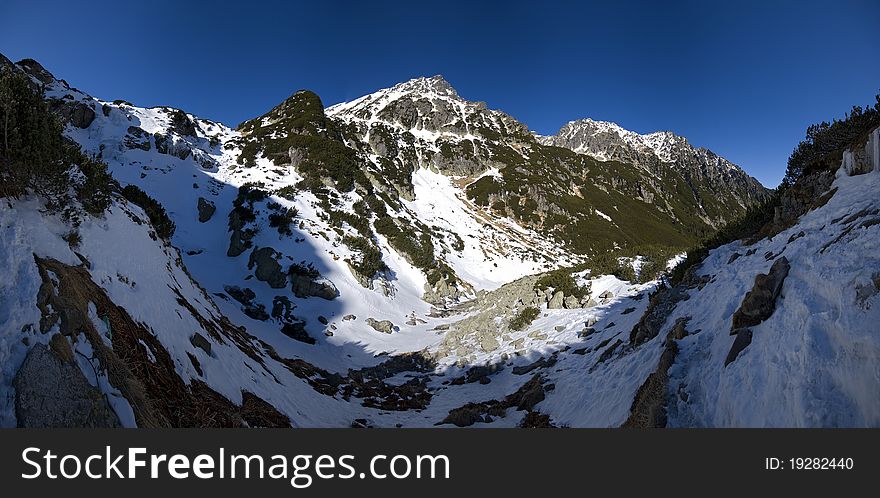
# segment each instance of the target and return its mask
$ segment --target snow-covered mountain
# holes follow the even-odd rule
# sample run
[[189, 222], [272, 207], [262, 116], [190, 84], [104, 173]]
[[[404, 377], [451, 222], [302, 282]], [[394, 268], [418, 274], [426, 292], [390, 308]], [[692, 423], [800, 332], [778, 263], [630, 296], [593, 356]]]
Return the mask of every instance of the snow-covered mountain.
[[705, 148], [694, 148], [685, 138], [668, 131], [641, 134], [625, 129], [614, 123], [589, 119], [568, 122], [556, 135], [537, 137], [541, 143], [567, 148], [579, 154], [584, 154], [602, 161], [615, 161], [639, 166], [649, 174], [663, 176], [670, 166], [683, 173], [688, 182], [694, 186], [695, 190], [702, 186], [708, 190], [707, 195], [729, 197], [733, 202], [748, 206], [756, 198], [762, 199], [765, 191], [762, 185], [736, 165]]
[[[825, 201], [771, 238], [722, 245], [671, 290], [648, 276], [688, 243], [690, 230], [722, 222], [707, 209], [694, 219], [681, 214], [698, 202], [674, 162], [649, 175], [641, 163], [598, 160], [561, 147], [543, 145], [511, 116], [462, 99], [442, 77], [416, 79], [326, 110], [315, 93], [300, 90], [268, 112], [233, 129], [170, 107], [144, 108], [122, 101], [102, 101], [67, 85], [33, 61], [0, 61], [0, 71], [22, 72], [43, 89], [50, 108], [65, 122], [64, 135], [107, 165], [120, 187], [106, 211], [75, 223], [46, 209], [37, 195], [3, 199], [0, 209], [0, 261], [8, 278], [0, 283], [0, 425], [247, 426], [442, 426], [797, 425], [878, 425], [876, 364], [880, 343], [869, 327], [877, 317], [880, 264], [867, 249], [878, 240], [876, 194], [880, 181], [876, 155], [847, 156], [870, 174], [851, 166], [817, 186]], [[790, 267], [773, 300], [773, 315], [730, 337], [732, 319], [756, 277], [784, 256]], [[585, 248], [631, 248], [669, 238], [672, 252], [589, 252]], [[157, 229], [154, 208], [136, 190], [161, 203], [176, 228]], [[580, 227], [569, 235], [603, 243], [578, 245], [562, 235], [567, 224]], [[753, 197], [730, 200], [742, 210], [766, 195], [758, 189]], [[725, 365], [732, 342], [743, 348]], [[768, 408], [784, 392], [784, 408]], [[815, 363], [829, 376], [805, 370]], [[54, 409], [37, 409], [51, 396]], [[767, 409], [750, 409], [757, 398]]]

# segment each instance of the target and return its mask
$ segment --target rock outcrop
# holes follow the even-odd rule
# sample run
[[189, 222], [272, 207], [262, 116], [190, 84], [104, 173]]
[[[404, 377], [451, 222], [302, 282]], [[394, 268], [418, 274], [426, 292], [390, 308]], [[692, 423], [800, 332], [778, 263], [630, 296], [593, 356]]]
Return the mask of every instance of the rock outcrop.
[[[42, 344], [35, 345], [29, 352], [13, 381], [15, 392], [15, 409], [18, 426], [32, 428], [85, 428], [120, 427], [120, 422], [101, 391], [91, 385], [74, 361], [73, 354], [66, 339], [59, 335], [60, 341], [53, 341], [53, 345], [63, 343], [63, 346], [48, 347]], [[66, 347], [66, 353], [59, 354], [56, 349], [63, 351], [62, 347]]]
[[295, 275], [290, 275], [292, 290], [295, 296], [300, 298], [317, 297], [327, 300], [333, 300], [339, 295], [338, 291], [333, 283], [329, 280], [321, 278], [313, 278], [309, 276], [293, 274]]
[[264, 247], [262, 248], [256, 248], [251, 252], [248, 264], [248, 269], [253, 269], [256, 265], [255, 275], [258, 280], [266, 282], [273, 288], [279, 289], [287, 286], [287, 276], [278, 260], [282, 255], [271, 247]]
[[199, 222], [204, 223], [210, 220], [216, 211], [216, 207], [214, 203], [202, 197], [199, 197], [197, 202], [198, 216]]
[[375, 330], [386, 334], [390, 334], [394, 332], [395, 327], [393, 323], [389, 320], [382, 320], [380, 321], [370, 317], [366, 319], [366, 323]]

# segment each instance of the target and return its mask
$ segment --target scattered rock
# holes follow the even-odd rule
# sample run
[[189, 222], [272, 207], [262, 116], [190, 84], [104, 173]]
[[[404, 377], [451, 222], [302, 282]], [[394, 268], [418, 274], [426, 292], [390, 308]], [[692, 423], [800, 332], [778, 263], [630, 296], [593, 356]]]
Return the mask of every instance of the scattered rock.
[[596, 364], [593, 368], [599, 364], [603, 363], [609, 359], [617, 348], [622, 344], [622, 340], [618, 339], [609, 347], [603, 351], [598, 359]]
[[294, 308], [295, 310], [295, 305], [291, 302], [289, 298], [285, 296], [275, 296], [273, 299], [273, 303], [271, 317], [285, 323], [291, 323], [297, 320], [293, 313]]
[[519, 428], [551, 428], [556, 427], [552, 424], [550, 416], [536, 411], [529, 411], [518, 425]]
[[731, 255], [727, 262], [727, 264], [731, 264], [732, 263], [742, 256], [740, 253], [736, 252], [735, 253]]
[[563, 304], [564, 308], [569, 309], [576, 309], [581, 307], [580, 302], [575, 296], [571, 295], [564, 298]]
[[[247, 288], [242, 289], [236, 286], [230, 286], [226, 285], [224, 289], [228, 295], [237, 301], [242, 305], [242, 311], [249, 317], [257, 320], [264, 321], [269, 319], [269, 315], [265, 310], [265, 306], [261, 304], [254, 304], [253, 300], [257, 297], [251, 289]], [[273, 306], [274, 309], [274, 301]]]
[[529, 373], [538, 368], [546, 368], [555, 365], [557, 361], [557, 354], [554, 354], [546, 359], [542, 357], [535, 361], [527, 365], [514, 367], [511, 372], [516, 375], [523, 375]]
[[301, 321], [297, 321], [299, 322], [287, 323], [282, 326], [281, 331], [283, 334], [290, 338], [307, 344], [315, 344], [316, 340], [307, 333], [305, 329], [305, 322]]
[[338, 295], [338, 291], [331, 281], [324, 279], [314, 279], [305, 275], [294, 274], [290, 276], [291, 280], [292, 290], [295, 296], [300, 298], [317, 297], [327, 300], [334, 300]]
[[634, 312], [636, 308], [634, 307], [629, 307], [627, 308], [621, 312], [621, 315], [625, 315]]
[[579, 338], [586, 338], [597, 333], [597, 329], [590, 327], [588, 327], [578, 332], [578, 334], [577, 334]]
[[556, 291], [552, 297], [549, 301], [547, 305], [548, 309], [562, 309], [564, 306], [564, 295], [562, 291]]
[[394, 332], [394, 324], [389, 320], [383, 320], [379, 321], [369, 316], [366, 321], [367, 324], [375, 330], [386, 334], [390, 334]]
[[788, 239], [788, 243], [790, 243], [797, 239], [805, 236], [805, 232], [803, 231], [801, 231], [796, 234], [794, 234]]
[[344, 321], [349, 321], [354, 320], [357, 318], [356, 315], [352, 314], [347, 314], [341, 319]]
[[329, 323], [328, 319], [324, 316], [323, 315], [319, 315], [318, 318], [318, 320], [321, 324], [326, 325]]

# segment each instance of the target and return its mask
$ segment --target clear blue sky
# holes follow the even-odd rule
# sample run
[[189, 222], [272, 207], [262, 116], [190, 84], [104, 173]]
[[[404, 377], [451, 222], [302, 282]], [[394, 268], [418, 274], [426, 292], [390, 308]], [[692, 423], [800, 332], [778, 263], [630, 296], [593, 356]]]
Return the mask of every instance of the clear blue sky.
[[808, 124], [841, 115], [854, 104], [868, 104], [880, 88], [880, 3], [876, 0], [718, 2], [714, 1], [660, 2], [601, 1], [589, 6], [588, 2], [329, 2], [117, 1], [3, 0], [0, 4], [0, 52], [12, 59], [35, 58], [61, 79], [104, 100], [122, 98], [140, 105], [169, 105], [232, 125], [262, 113], [299, 88], [315, 90], [327, 105], [356, 97], [416, 76], [443, 74], [462, 96], [508, 112], [541, 134], [555, 133], [566, 121], [584, 117], [611, 120], [638, 133], [669, 129], [736, 162], [769, 187], [779, 184], [787, 157]]

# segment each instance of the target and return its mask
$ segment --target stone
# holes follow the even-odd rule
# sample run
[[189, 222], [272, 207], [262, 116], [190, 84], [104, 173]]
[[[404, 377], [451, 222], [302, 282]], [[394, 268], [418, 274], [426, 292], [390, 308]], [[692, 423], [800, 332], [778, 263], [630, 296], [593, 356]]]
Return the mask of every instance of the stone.
[[599, 294], [598, 298], [601, 299], [605, 300], [610, 299], [614, 297], [614, 293], [609, 290], [607, 290]]
[[390, 334], [394, 332], [394, 324], [389, 320], [383, 320], [379, 321], [369, 316], [366, 321], [367, 324], [375, 330], [383, 333]]
[[296, 320], [293, 313], [295, 306], [287, 296], [275, 296], [273, 299], [273, 305], [271, 315], [275, 319], [285, 323], [290, 323]]
[[150, 151], [151, 147], [150, 134], [143, 130], [141, 127], [131, 126], [127, 128], [127, 133], [123, 140], [123, 145], [130, 149], [139, 149], [145, 151]]
[[724, 365], [725, 367], [734, 361], [735, 361], [738, 356], [750, 343], [752, 339], [752, 332], [748, 329], [739, 329], [735, 331], [736, 337], [726, 358]]
[[269, 247], [256, 248], [251, 252], [248, 264], [248, 269], [252, 269], [256, 266], [255, 276], [258, 280], [266, 282], [273, 288], [284, 288], [287, 284], [287, 273], [282, 271], [282, 267], [278, 261], [282, 254]]
[[195, 333], [194, 335], [190, 337], [190, 341], [192, 345], [201, 349], [210, 356], [212, 352], [212, 347], [210, 342], [203, 336], [199, 333]]
[[324, 279], [314, 279], [306, 275], [291, 275], [291, 282], [292, 290], [295, 296], [300, 298], [317, 297], [327, 300], [334, 300], [338, 295], [338, 291], [331, 281]]
[[563, 303], [564, 308], [569, 309], [576, 309], [581, 307], [579, 301], [576, 297], [572, 295], [573, 296], [565, 296]]
[[727, 264], [731, 264], [732, 263], [742, 256], [740, 253], [736, 252], [735, 253], [731, 255], [727, 262]]
[[240, 255], [251, 246], [251, 243], [248, 236], [240, 228], [234, 228], [231, 234], [229, 247], [227, 251], [227, 256], [232, 257], [236, 257]]
[[341, 319], [344, 321], [349, 321], [354, 320], [357, 318], [356, 315], [352, 314], [347, 314]]
[[562, 291], [558, 291], [553, 294], [552, 298], [548, 301], [548, 309], [562, 309], [564, 305], [564, 295]]
[[288, 337], [301, 342], [312, 345], [316, 343], [316, 340], [309, 335], [305, 329], [305, 322], [299, 321], [298, 322], [288, 323], [284, 324], [281, 329], [281, 332]]
[[78, 366], [72, 361], [62, 360], [53, 349], [43, 344], [36, 344], [28, 353], [12, 382], [15, 392], [15, 413], [18, 427], [27, 428], [92, 428], [121, 427], [120, 422], [101, 391], [90, 384]]
[[590, 327], [588, 327], [578, 332], [578, 338], [586, 338], [597, 333], [597, 329]]
[[776, 300], [780, 293], [785, 279], [790, 269], [790, 265], [786, 257], [781, 257], [774, 262], [767, 274], [758, 274], [755, 279], [753, 288], [746, 294], [739, 308], [732, 316], [731, 335], [735, 334], [737, 330], [759, 324], [771, 316], [775, 309]]
[[72, 126], [83, 129], [87, 128], [91, 125], [95, 118], [96, 114], [92, 106], [84, 102], [52, 99], [49, 103], [51, 109], [62, 118], [62, 120], [71, 124]]
[[216, 211], [216, 207], [214, 203], [202, 197], [199, 197], [197, 202], [198, 218], [199, 222], [204, 223], [210, 220]]

